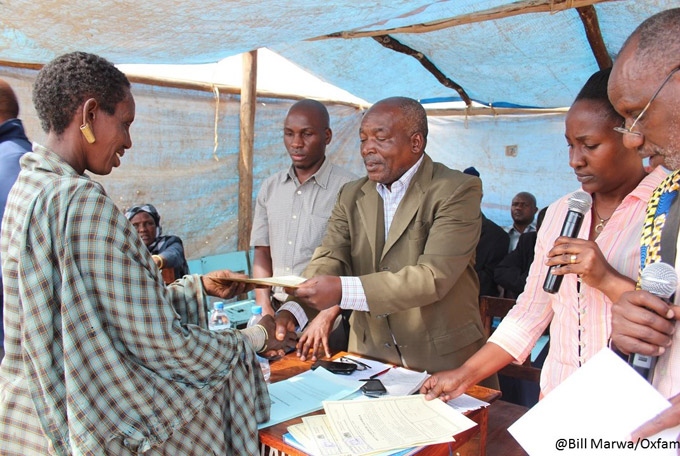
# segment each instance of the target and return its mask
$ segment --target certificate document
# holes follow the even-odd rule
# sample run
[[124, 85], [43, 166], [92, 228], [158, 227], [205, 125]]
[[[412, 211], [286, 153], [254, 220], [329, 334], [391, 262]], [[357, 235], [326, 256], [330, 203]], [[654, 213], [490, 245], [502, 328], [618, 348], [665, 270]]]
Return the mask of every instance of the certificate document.
[[228, 278], [210, 277], [211, 280], [227, 284], [234, 282], [252, 283], [252, 284], [264, 286], [276, 286], [292, 288], [296, 288], [307, 279], [296, 276], [276, 276], [278, 277], [258, 278], [240, 278], [236, 277]]
[[341, 436], [342, 442], [353, 454], [362, 454], [445, 441], [453, 441], [454, 435], [474, 427], [476, 423], [437, 399], [427, 402], [422, 395], [411, 396], [349, 401], [324, 401], [324, 408], [330, 425], [337, 436]]

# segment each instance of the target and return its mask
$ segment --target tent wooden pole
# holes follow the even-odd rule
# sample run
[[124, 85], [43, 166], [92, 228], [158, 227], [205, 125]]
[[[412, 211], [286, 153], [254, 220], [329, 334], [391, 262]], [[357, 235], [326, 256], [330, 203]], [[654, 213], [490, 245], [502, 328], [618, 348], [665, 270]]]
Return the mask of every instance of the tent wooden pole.
[[378, 36], [390, 34], [411, 33], [425, 33], [466, 24], [495, 20], [524, 14], [537, 13], [554, 13], [569, 9], [582, 7], [595, 4], [622, 0], [520, 0], [509, 4], [455, 17], [425, 23], [387, 29], [367, 31], [343, 31], [308, 39], [310, 41], [337, 38], [347, 39]]
[[612, 59], [607, 49], [602, 36], [596, 11], [594, 6], [590, 5], [583, 7], [577, 8], [579, 15], [584, 26], [587, 38], [600, 69], [608, 68], [612, 66]]
[[240, 116], [240, 134], [238, 167], [239, 177], [238, 220], [238, 237], [237, 246], [238, 250], [248, 250], [252, 223], [253, 161], [254, 125], [256, 104], [257, 50], [243, 54], [243, 80], [241, 93]]

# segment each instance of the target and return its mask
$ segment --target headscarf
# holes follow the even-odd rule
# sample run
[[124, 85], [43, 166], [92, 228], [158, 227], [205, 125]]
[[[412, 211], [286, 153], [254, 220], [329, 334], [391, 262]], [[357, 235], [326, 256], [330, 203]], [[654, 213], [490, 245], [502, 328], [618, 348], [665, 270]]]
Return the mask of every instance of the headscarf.
[[[165, 253], [167, 257], [164, 259], [170, 264], [177, 264], [174, 267], [176, 278], [182, 277], [190, 272], [184, 255], [182, 242], [180, 238], [172, 235], [162, 236], [162, 229], [160, 223], [160, 215], [154, 206], [150, 204], [143, 204], [134, 206], [128, 209], [125, 213], [126, 218], [130, 220], [136, 215], [142, 212], [148, 213], [154, 221], [156, 226], [156, 234], [155, 238], [147, 247], [151, 254], [158, 254]], [[169, 251], [166, 251], [170, 246], [178, 243], [182, 246], [181, 251], [182, 255], [178, 257], [178, 253], [173, 253], [168, 256]]]
[[156, 239], [162, 234], [162, 229], [160, 223], [160, 216], [158, 212], [154, 206], [150, 204], [144, 204], [142, 205], [136, 205], [128, 209], [125, 213], [126, 219], [130, 220], [136, 215], [141, 212], [145, 212], [149, 214], [153, 219], [157, 228], [156, 233]]

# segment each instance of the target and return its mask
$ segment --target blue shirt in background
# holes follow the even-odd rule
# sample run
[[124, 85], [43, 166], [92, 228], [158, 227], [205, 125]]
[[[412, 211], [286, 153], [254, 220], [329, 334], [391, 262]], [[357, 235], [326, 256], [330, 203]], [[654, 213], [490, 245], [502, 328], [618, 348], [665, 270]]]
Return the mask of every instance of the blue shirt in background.
[[[15, 182], [20, 171], [19, 160], [24, 153], [31, 150], [31, 145], [25, 133], [21, 120], [17, 119], [10, 119], [0, 125], [0, 220], [2, 220], [9, 192]], [[2, 306], [0, 305], [0, 346], [4, 345], [4, 332], [2, 326]], [[2, 302], [2, 294], [1, 261], [0, 264], [0, 303]]]

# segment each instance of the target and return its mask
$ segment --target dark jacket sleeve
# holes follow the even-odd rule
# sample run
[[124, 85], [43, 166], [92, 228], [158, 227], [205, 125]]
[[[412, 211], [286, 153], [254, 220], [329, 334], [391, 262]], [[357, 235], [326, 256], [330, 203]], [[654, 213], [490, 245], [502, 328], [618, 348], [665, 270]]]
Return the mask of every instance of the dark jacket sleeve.
[[475, 269], [478, 275], [480, 286], [480, 295], [494, 296], [498, 296], [498, 291], [494, 277], [494, 270], [507, 253], [509, 244], [509, 236], [503, 229], [485, 217], [483, 217], [482, 226], [482, 231], [476, 253]]
[[157, 255], [161, 255], [165, 262], [165, 267], [174, 268], [176, 277], [178, 278], [188, 274], [188, 267], [184, 253], [182, 240], [177, 236], [169, 235], [164, 237], [163, 242], [159, 243], [159, 246], [151, 252]]
[[519, 239], [516, 249], [509, 253], [496, 267], [494, 271], [494, 278], [497, 283], [504, 288], [518, 295], [523, 291], [526, 282], [530, 267], [534, 258], [534, 250], [537, 236], [537, 232], [523, 233]]

